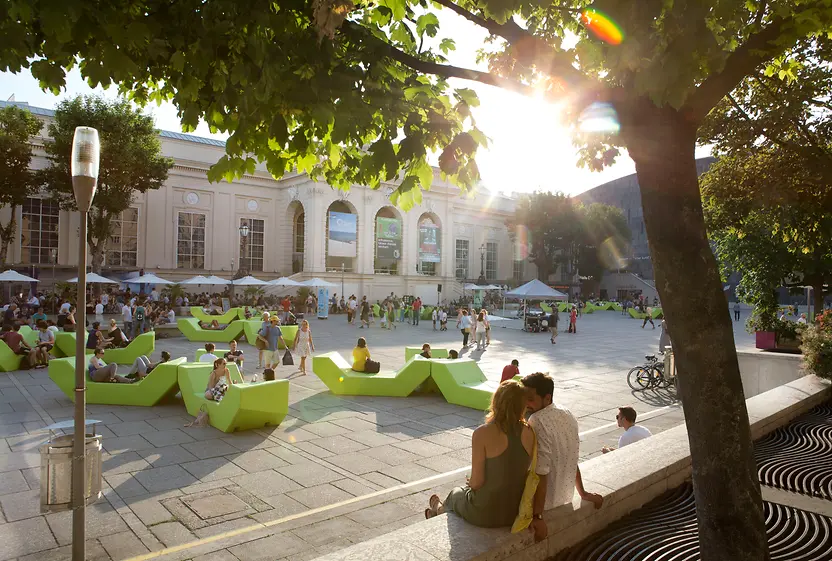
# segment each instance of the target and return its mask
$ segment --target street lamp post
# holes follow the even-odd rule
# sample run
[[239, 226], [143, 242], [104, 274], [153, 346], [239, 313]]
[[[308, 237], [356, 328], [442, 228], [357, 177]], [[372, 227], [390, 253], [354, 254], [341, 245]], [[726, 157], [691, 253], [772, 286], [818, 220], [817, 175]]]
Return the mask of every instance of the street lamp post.
[[484, 266], [486, 250], [487, 249], [485, 244], [482, 244], [479, 248], [481, 256], [481, 269], [479, 277], [476, 283], [482, 286], [486, 284], [486, 280], [484, 270]]
[[86, 468], [85, 447], [86, 441], [85, 419], [86, 391], [85, 364], [85, 343], [87, 232], [87, 217], [96, 191], [99, 168], [100, 147], [98, 131], [90, 127], [76, 127], [72, 147], [71, 170], [74, 196], [80, 215], [77, 297], [76, 306], [80, 316], [76, 320], [75, 398], [72, 473], [72, 533], [73, 537], [72, 552], [72, 561], [85, 561], [85, 540]]
[[242, 240], [243, 250], [240, 257], [240, 276], [245, 276], [250, 266], [250, 261], [245, 268], [243, 265], [243, 257], [246, 256], [247, 242], [247, 238], [249, 234], [249, 226], [244, 223], [239, 227], [239, 232]]

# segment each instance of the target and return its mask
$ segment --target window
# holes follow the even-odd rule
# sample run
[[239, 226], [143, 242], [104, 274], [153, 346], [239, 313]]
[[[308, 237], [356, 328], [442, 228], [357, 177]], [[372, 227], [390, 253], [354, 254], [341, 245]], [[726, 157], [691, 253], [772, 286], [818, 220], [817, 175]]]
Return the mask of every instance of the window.
[[31, 197], [26, 199], [22, 207], [21, 236], [21, 263], [42, 264], [48, 264], [55, 263], [57, 255], [58, 247], [59, 205], [51, 200]]
[[106, 249], [106, 266], [111, 267], [137, 267], [138, 235], [138, 223], [139, 213], [138, 208], [132, 207], [125, 210], [112, 220], [112, 234], [108, 241]]
[[497, 242], [487, 242], [486, 247], [485, 272], [486, 278], [488, 280], [497, 280]]
[[513, 279], [516, 281], [522, 281], [525, 275], [525, 266], [524, 268], [525, 262], [522, 260], [515, 260], [513, 263]]
[[241, 240], [239, 261], [243, 270], [248, 271], [264, 271], [264, 219], [241, 218], [240, 222], [240, 226], [246, 225], [249, 229], [249, 233], [247, 237]]
[[205, 242], [206, 218], [205, 214], [186, 212], [178, 212], [177, 241], [177, 268], [194, 269], [205, 269]]
[[294, 253], [303, 253], [305, 245], [305, 213], [300, 211], [295, 218], [294, 247]]
[[455, 271], [456, 278], [463, 281], [469, 277], [469, 240], [457, 239], [455, 243], [455, 256], [456, 260]]

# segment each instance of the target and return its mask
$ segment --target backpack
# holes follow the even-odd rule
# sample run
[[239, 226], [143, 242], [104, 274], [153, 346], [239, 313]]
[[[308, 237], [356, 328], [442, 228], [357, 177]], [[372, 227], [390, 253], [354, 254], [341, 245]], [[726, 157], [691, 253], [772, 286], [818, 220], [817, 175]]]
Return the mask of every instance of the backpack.
[[143, 321], [145, 318], [144, 307], [140, 307], [136, 309], [135, 319], [138, 321]]

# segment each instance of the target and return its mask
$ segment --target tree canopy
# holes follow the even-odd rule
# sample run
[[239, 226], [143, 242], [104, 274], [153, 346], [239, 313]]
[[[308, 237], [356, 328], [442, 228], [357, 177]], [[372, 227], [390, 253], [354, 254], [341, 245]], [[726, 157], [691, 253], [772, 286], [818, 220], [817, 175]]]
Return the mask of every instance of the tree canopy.
[[0, 206], [10, 206], [11, 219], [4, 225], [0, 222], [0, 267], [5, 264], [9, 245], [15, 238], [17, 223], [16, 219], [17, 207], [23, 205], [27, 198], [35, 192], [37, 187], [34, 174], [30, 168], [32, 149], [30, 138], [40, 132], [42, 123], [28, 111], [14, 106], [0, 108]]
[[710, 114], [700, 132], [703, 141], [713, 143], [718, 160], [702, 178], [702, 196], [710, 233], [724, 269], [742, 272], [739, 295], [773, 317], [778, 305], [773, 291], [782, 285], [813, 286], [817, 309], [823, 308], [824, 285], [832, 281], [832, 70], [825, 61], [832, 52], [832, 40], [821, 39], [801, 43], [792, 49], [789, 66], [781, 71], [783, 79], [762, 69], [748, 78]]
[[124, 99], [111, 101], [98, 97], [78, 97], [60, 102], [56, 109], [54, 121], [47, 126], [51, 140], [45, 147], [51, 165], [39, 173], [39, 180], [51, 196], [66, 210], [76, 209], [70, 170], [71, 149], [75, 128], [79, 126], [90, 126], [98, 129], [101, 147], [98, 186], [89, 215], [88, 241], [92, 256], [92, 270], [100, 273], [105, 247], [112, 234], [112, 220], [130, 206], [136, 194], [161, 188], [174, 161], [162, 156], [160, 142], [151, 117], [143, 114]]
[[586, 206], [560, 193], [536, 192], [517, 198], [514, 215], [506, 224], [511, 238], [522, 254], [516, 257], [526, 258], [537, 267], [539, 279], [547, 283], [560, 265], [571, 276], [576, 274], [599, 281], [606, 270], [625, 266], [617, 264], [618, 259], [628, 253], [627, 247], [631, 239], [631, 232], [621, 211], [613, 206], [596, 203]]

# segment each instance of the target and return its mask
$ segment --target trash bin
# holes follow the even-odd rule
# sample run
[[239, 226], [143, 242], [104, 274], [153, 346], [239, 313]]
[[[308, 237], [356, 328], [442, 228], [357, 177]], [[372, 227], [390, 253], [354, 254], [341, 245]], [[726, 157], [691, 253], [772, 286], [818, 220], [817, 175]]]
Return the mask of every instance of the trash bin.
[[[69, 510], [72, 505], [72, 467], [74, 435], [64, 435], [51, 438], [46, 444], [40, 446], [41, 464], [41, 513], [47, 513]], [[102, 480], [102, 435], [86, 434], [85, 445], [85, 503], [89, 505], [97, 501], [101, 496]]]

